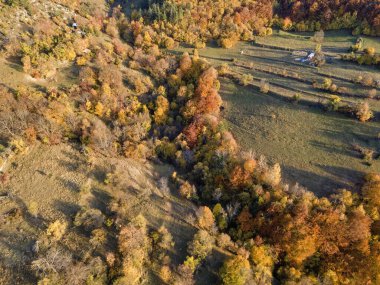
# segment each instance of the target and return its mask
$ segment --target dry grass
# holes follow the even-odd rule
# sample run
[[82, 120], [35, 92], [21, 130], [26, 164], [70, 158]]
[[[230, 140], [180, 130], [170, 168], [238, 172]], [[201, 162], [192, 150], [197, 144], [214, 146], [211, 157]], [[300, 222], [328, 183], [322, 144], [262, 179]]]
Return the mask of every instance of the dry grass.
[[[5, 199], [0, 200], [0, 219], [2, 220], [0, 241], [0, 273], [10, 279], [5, 281], [0, 277], [1, 285], [20, 284], [26, 285], [35, 283], [34, 277], [25, 269], [18, 269], [19, 264], [29, 264], [32, 260], [31, 249], [36, 240], [45, 234], [49, 225], [49, 234], [53, 231], [52, 223], [59, 221], [67, 224], [66, 232], [62, 237], [59, 230], [59, 241], [73, 252], [79, 252], [89, 244], [89, 237], [81, 230], [74, 230], [72, 222], [77, 212], [82, 208], [92, 208], [107, 214], [107, 205], [113, 195], [121, 195], [127, 202], [125, 213], [127, 219], [131, 219], [140, 214], [144, 215], [150, 229], [157, 229], [163, 225], [172, 233], [175, 244], [175, 251], [170, 253], [174, 264], [180, 264], [186, 256], [186, 245], [196, 230], [184, 219], [195, 212], [194, 206], [189, 202], [167, 191], [162, 195], [160, 178], [169, 176], [173, 170], [165, 165], [159, 165], [122, 158], [96, 158], [89, 163], [85, 156], [70, 145], [63, 144], [55, 146], [37, 145], [24, 154], [17, 155], [8, 162], [5, 170], [10, 176], [10, 180], [6, 187], [0, 188], [1, 193], [10, 193]], [[104, 178], [111, 170], [114, 176], [113, 184], [104, 185]], [[37, 208], [30, 212], [29, 205], [37, 203]], [[16, 275], [21, 283], [15, 282]]]

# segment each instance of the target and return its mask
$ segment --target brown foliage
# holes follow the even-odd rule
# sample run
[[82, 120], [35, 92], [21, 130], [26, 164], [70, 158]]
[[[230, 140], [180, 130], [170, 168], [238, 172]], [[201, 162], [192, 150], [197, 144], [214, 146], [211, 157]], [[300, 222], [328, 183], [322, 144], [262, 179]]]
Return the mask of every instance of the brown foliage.
[[246, 206], [242, 211], [237, 218], [237, 220], [239, 224], [239, 228], [244, 232], [249, 232], [253, 230], [254, 228], [253, 217], [249, 211], [249, 210]]
[[238, 189], [244, 187], [248, 185], [251, 179], [251, 177], [250, 172], [247, 171], [240, 166], [237, 165], [231, 172], [230, 175], [230, 181], [231, 185], [234, 189]]

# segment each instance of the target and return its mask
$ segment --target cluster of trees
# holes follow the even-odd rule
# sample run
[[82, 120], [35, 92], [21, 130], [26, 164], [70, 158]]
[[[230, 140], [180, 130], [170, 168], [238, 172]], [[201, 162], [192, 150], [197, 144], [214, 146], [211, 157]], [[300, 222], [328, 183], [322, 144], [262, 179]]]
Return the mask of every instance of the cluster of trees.
[[132, 13], [132, 17], [136, 18], [142, 16], [159, 33], [163, 33], [178, 41], [186, 42], [197, 47], [202, 47], [209, 40], [214, 39], [218, 40], [219, 44], [224, 47], [231, 47], [237, 40], [250, 40], [254, 34], [266, 35], [272, 33], [269, 27], [273, 12], [271, 0], [259, 1], [220, 1], [222, 0], [214, 1], [209, 0], [205, 1], [195, 1], [189, 0], [185, 1], [167, 0], [160, 3], [150, 5], [149, 9], [138, 13]]
[[[32, 143], [37, 140], [52, 144], [59, 143], [62, 139], [79, 140], [85, 149], [91, 149], [109, 153], [124, 154], [129, 157], [146, 157], [152, 155], [152, 140], [148, 138], [152, 123], [165, 124], [167, 118], [166, 113], [174, 106], [169, 106], [166, 97], [166, 83], [168, 72], [176, 68], [177, 62], [175, 58], [162, 55], [159, 46], [167, 46], [173, 43], [165, 36], [159, 35], [150, 27], [139, 21], [128, 21], [119, 10], [115, 9], [113, 16], [103, 21], [101, 26], [91, 32], [97, 17], [86, 19], [80, 26], [81, 30], [91, 31], [87, 34], [79, 34], [66, 23], [55, 24], [56, 20], [52, 19], [42, 21], [34, 27], [32, 33], [24, 36], [16, 54], [19, 55], [25, 71], [35, 77], [48, 77], [53, 80], [57, 77], [54, 72], [61, 63], [72, 64], [78, 73], [79, 84], [66, 88], [51, 88], [37, 91], [32, 88], [22, 88], [13, 91], [2, 87], [1, 91], [3, 95], [0, 100], [1, 115], [0, 120], [1, 125], [0, 138], [2, 144], [18, 150], [24, 144]], [[107, 33], [111, 38], [105, 42], [96, 35], [101, 32]]]
[[[207, 41], [215, 38], [222, 47], [230, 48], [239, 40], [247, 40], [252, 39], [253, 35], [268, 35], [272, 34], [271, 25], [279, 26], [286, 30], [309, 31], [318, 31], [322, 29], [337, 29], [348, 28], [353, 30], [354, 34], [380, 35], [380, 5], [374, 1], [368, 0], [357, 1], [343, 0], [331, 2], [322, 0], [304, 1], [297, 1], [283, 0], [274, 2], [269, 0], [261, 1], [196, 1], [190, 0], [184, 1], [167, 0], [151, 4], [146, 9], [134, 10], [131, 17], [136, 20], [143, 18], [159, 33], [163, 33], [175, 40], [185, 42], [196, 47], [203, 47]], [[273, 13], [277, 14], [274, 18]]]
[[[184, 129], [173, 139], [165, 135], [158, 144], [157, 151], [159, 156], [176, 164], [184, 177], [196, 185], [196, 194], [188, 184], [176, 178], [180, 192], [191, 199], [196, 199], [209, 206], [209, 210], [202, 210], [202, 216], [209, 217], [201, 220], [200, 224], [207, 224], [209, 220], [219, 232], [227, 234], [241, 245], [244, 250], [236, 251], [235, 256], [225, 262], [221, 270], [221, 280], [226, 284], [244, 284], [250, 279], [267, 285], [275, 278], [285, 284], [296, 284], [303, 282], [314, 284], [321, 282], [328, 284], [378, 282], [378, 271], [379, 245], [376, 238], [378, 234], [372, 225], [377, 223], [377, 208], [371, 208], [368, 204], [377, 186], [377, 175], [370, 176], [361, 195], [354, 194], [346, 190], [342, 190], [330, 198], [318, 198], [301, 187], [285, 185], [281, 180], [281, 167], [277, 164], [269, 166], [264, 157], [257, 157], [252, 153], [244, 153], [238, 150], [231, 134], [227, 132], [220, 121], [219, 114], [220, 101], [217, 92], [219, 86], [216, 71], [197, 57], [190, 58], [188, 54], [183, 54], [179, 67], [169, 82], [172, 91], [168, 97], [170, 105], [175, 104], [178, 108], [168, 116], [180, 117]], [[196, 252], [191, 252], [191, 258], [198, 262], [202, 261], [207, 248], [206, 244], [216, 238], [211, 225], [208, 231], [211, 238], [206, 238], [206, 233], [200, 232], [204, 252], [200, 255]]]
[[[152, 25], [145, 25], [143, 19], [127, 20], [117, 7], [111, 17], [102, 19], [98, 31], [108, 34], [107, 41], [93, 34], [84, 38], [65, 32], [66, 28], [62, 27], [45, 34], [45, 29], [28, 37], [21, 49], [25, 70], [40, 69], [40, 57], [73, 61], [78, 69], [79, 84], [66, 89], [30, 90], [22, 88], [18, 90], [0, 89], [0, 141], [18, 153], [37, 140], [54, 145], [65, 138], [81, 144], [86, 155], [94, 151], [114, 155], [143, 158], [155, 155], [174, 164], [179, 172], [172, 178], [181, 195], [204, 205], [199, 210], [196, 218], [199, 229], [188, 247], [188, 256], [173, 275], [169, 254], [173, 246], [172, 239], [165, 227], [149, 233], [144, 219], [127, 217], [125, 213], [129, 201], [123, 196], [112, 199], [107, 216], [99, 210], [82, 207], [74, 219], [74, 225], [81, 228], [89, 235], [90, 253], [82, 258], [72, 257], [60, 243], [67, 230], [67, 222], [54, 220], [48, 227], [32, 267], [43, 284], [106, 284], [138, 284], [145, 278], [147, 268], [153, 266], [164, 282], [176, 284], [193, 284], [193, 274], [216, 245], [230, 251], [230, 258], [226, 260], [220, 270], [220, 280], [225, 285], [269, 284], [276, 279], [285, 284], [375, 284], [379, 282], [380, 236], [379, 174], [368, 175], [361, 194], [355, 194], [343, 189], [329, 199], [317, 197], [299, 186], [290, 186], [282, 183], [280, 164], [269, 165], [264, 157], [257, 157], [253, 152], [242, 152], [220, 118], [221, 98], [218, 93], [220, 86], [217, 70], [196, 55], [183, 54], [180, 59], [163, 55], [159, 48], [174, 44], [170, 36], [193, 43], [199, 39], [218, 38], [224, 46], [223, 40], [244, 37], [244, 32], [260, 31], [272, 14], [271, 1], [184, 1], [173, 1], [173, 6], [158, 6], [150, 10]], [[183, 20], [173, 24], [164, 20], [164, 15], [175, 18], [175, 8], [181, 5], [188, 5]], [[97, 250], [109, 240], [117, 240], [117, 249], [99, 254]], [[356, 115], [364, 121], [371, 117], [368, 105], [363, 104]], [[269, 92], [270, 85], [264, 81], [259, 84], [262, 92]], [[87, 22], [89, 26], [99, 22], [97, 16]], [[106, 177], [105, 184], [112, 184], [112, 174]], [[248, 84], [251, 78], [242, 79], [242, 84]], [[326, 88], [332, 88], [332, 82], [325, 82]], [[80, 53], [76, 51], [80, 43], [82, 48]]]
[[279, 22], [283, 28], [288, 29], [292, 28], [301, 31], [312, 31], [322, 29], [338, 29], [347, 28], [354, 29], [354, 34], [363, 34], [376, 36], [380, 35], [380, 5], [377, 1], [367, 0], [356, 1], [348, 0], [329, 1], [325, 0], [314, 0], [310, 1], [302, 0], [297, 1], [289, 0], [280, 0], [276, 9], [276, 13], [282, 18]]
[[353, 53], [343, 55], [342, 58], [344, 60], [353, 61], [358, 63], [361, 65], [375, 65], [379, 66], [380, 64], [380, 55], [376, 53], [376, 49], [372, 47], [368, 47], [370, 48], [366, 48], [363, 52], [356, 53], [352, 52]]

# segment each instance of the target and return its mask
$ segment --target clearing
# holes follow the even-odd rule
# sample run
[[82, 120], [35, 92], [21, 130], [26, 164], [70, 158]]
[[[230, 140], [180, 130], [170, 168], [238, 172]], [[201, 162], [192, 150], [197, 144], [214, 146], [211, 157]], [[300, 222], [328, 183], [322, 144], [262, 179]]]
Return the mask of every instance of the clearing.
[[[367, 76], [380, 81], [380, 74], [377, 68], [357, 64], [340, 60], [337, 56], [348, 49], [356, 39], [345, 31], [335, 32], [326, 32], [323, 47], [332, 59], [320, 69], [297, 61], [291, 50], [281, 49], [292, 47], [303, 51], [312, 49], [315, 45], [310, 39], [311, 34], [275, 32], [274, 36], [256, 39], [256, 44], [241, 42], [231, 49], [222, 49], [213, 44], [199, 51], [200, 56], [210, 61], [215, 65], [228, 64], [231, 72], [237, 77], [246, 74], [252, 75], [253, 79], [246, 87], [235, 84], [235, 80], [225, 77], [221, 79], [221, 95], [225, 104], [224, 119], [243, 148], [248, 150], [253, 149], [258, 156], [263, 155], [271, 162], [278, 162], [282, 165], [284, 180], [292, 184], [298, 182], [320, 196], [326, 196], [341, 188], [356, 191], [364, 173], [379, 170], [380, 134], [379, 114], [380, 110], [379, 87], [374, 86], [368, 87], [353, 81], [359, 76]], [[362, 123], [352, 117], [334, 112], [326, 112], [322, 106], [335, 94], [329, 91], [317, 89], [312, 86], [313, 82], [322, 83], [325, 78], [331, 78], [333, 83], [345, 90], [340, 96], [343, 103], [353, 105], [364, 101], [368, 101], [375, 116], [370, 122]], [[363, 155], [353, 149], [374, 150], [373, 161], [363, 161]], [[267, 95], [260, 92], [259, 88], [262, 78], [270, 82], [270, 91]], [[380, 47], [380, 39], [366, 38], [364, 44]], [[192, 52], [191, 48], [181, 47], [174, 52]], [[369, 98], [368, 94], [371, 89], [377, 90], [377, 96]], [[298, 102], [291, 100], [296, 93], [300, 96]]]
[[[146, 218], [150, 229], [157, 229], [163, 224], [172, 235], [175, 243], [175, 249], [171, 257], [175, 264], [180, 264], [186, 257], [187, 244], [192, 238], [197, 229], [188, 217], [195, 215], [196, 207], [189, 201], [181, 199], [176, 193], [162, 193], [159, 184], [160, 178], [170, 176], [174, 169], [167, 165], [122, 158], [113, 158], [107, 157], [97, 158], [89, 163], [83, 154], [73, 146], [69, 144], [63, 144], [52, 146], [39, 144], [31, 148], [24, 154], [17, 155], [9, 159], [4, 168], [10, 176], [9, 182], [0, 188], [0, 284], [5, 285], [18, 284], [27, 285], [37, 283], [34, 276], [26, 267], [36, 257], [31, 248], [35, 242], [46, 229], [48, 224], [58, 219], [72, 221], [74, 216], [81, 207], [88, 207], [98, 209], [107, 215], [110, 200], [116, 195], [121, 195], [127, 202], [126, 215], [131, 218], [141, 214]], [[73, 252], [80, 254], [85, 254], [89, 247], [88, 237], [86, 233], [70, 224], [69, 229], [61, 243]], [[209, 258], [209, 262], [199, 275], [203, 278], [196, 284], [203, 284], [204, 280], [216, 280], [215, 271], [223, 260], [220, 256], [222, 253], [216, 248], [214, 252]], [[117, 180], [117, 186], [107, 185], [103, 182], [110, 171]], [[90, 185], [90, 191], [84, 195], [81, 189]], [[149, 284], [158, 284], [153, 273]], [[31, 208], [39, 213], [36, 218], [31, 212]]]

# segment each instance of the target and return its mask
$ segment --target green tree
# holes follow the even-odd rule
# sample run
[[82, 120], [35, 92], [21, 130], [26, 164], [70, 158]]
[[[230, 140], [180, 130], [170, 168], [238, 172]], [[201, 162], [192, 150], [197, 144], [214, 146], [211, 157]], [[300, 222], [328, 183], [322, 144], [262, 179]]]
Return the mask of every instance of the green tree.
[[249, 276], [249, 270], [250, 268], [249, 263], [247, 259], [241, 256], [238, 255], [226, 261], [223, 265], [220, 271], [220, 276], [223, 283], [223, 284], [228, 285], [244, 285], [247, 280]]

